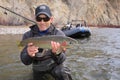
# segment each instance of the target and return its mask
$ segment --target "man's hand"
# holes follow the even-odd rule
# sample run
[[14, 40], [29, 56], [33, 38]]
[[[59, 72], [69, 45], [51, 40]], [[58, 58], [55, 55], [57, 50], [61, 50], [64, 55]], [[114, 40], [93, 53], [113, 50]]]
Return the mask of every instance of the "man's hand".
[[[60, 43], [57, 42], [51, 41], [52, 51], [54, 54], [58, 54], [61, 53], [62, 51], [66, 51], [66, 48], [63, 48], [61, 47]], [[60, 50], [61, 52], [59, 52]], [[59, 53], [58, 53], [59, 52]]]
[[28, 43], [27, 51], [29, 56], [34, 57], [35, 55], [38, 51], [38, 47], [34, 46], [34, 44], [32, 43]]

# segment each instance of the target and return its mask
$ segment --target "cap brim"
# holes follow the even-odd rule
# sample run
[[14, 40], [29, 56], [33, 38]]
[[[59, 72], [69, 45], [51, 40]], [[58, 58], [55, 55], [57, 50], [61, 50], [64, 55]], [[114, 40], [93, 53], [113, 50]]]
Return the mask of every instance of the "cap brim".
[[44, 14], [50, 18], [51, 16], [45, 12], [39, 12], [36, 16], [37, 18], [40, 14]]

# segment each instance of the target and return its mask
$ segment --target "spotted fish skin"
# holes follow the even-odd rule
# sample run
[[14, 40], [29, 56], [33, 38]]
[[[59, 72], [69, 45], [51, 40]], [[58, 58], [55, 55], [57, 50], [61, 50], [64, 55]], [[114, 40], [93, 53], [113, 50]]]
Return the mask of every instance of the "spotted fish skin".
[[[37, 37], [32, 37], [21, 41], [19, 45], [20, 47], [24, 47], [25, 46], [29, 43], [33, 43], [34, 45], [38, 47], [47, 49], [51, 49], [51, 41], [59, 42], [60, 43], [62, 47], [69, 48], [74, 44], [77, 44], [78, 43], [77, 40], [74, 39], [69, 37], [64, 36], [52, 35], [51, 36], [47, 36]], [[64, 45], [63, 46], [63, 44], [64, 44]], [[66, 44], [66, 45], [65, 46], [65, 44]]]

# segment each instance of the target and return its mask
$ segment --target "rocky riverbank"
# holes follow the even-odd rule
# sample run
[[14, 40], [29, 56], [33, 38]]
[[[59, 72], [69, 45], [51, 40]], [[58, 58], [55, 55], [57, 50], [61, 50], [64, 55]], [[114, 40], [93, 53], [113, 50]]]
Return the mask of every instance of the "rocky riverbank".
[[[76, 0], [78, 1], [74, 0], [0, 0], [0, 24], [7, 25], [19, 25], [28, 24], [32, 22], [23, 18], [24, 17], [27, 18], [34, 21], [34, 11], [37, 6], [41, 4], [46, 4], [51, 7], [52, 13], [55, 19], [54, 23], [59, 24], [65, 24], [70, 21], [73, 20], [77, 19], [78, 20], [84, 20], [90, 25], [117, 25], [115, 26], [120, 25], [120, 0]], [[13, 11], [16, 13], [20, 14], [22, 17], [19, 16], [15, 14], [11, 13], [10, 11]], [[7, 10], [4, 9], [9, 9]]]
[[29, 27], [21, 26], [17, 27], [19, 26], [0, 26], [0, 34], [22, 34], [29, 30]]

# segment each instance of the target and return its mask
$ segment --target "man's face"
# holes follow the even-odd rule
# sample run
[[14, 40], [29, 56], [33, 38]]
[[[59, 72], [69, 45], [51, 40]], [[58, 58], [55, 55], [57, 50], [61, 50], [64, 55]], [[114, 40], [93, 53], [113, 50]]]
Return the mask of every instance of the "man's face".
[[54, 17], [50, 17], [50, 18], [43, 14], [39, 15], [36, 19], [36, 21], [40, 31], [42, 31], [47, 30], [50, 26], [51, 22], [52, 24], [53, 18]]

